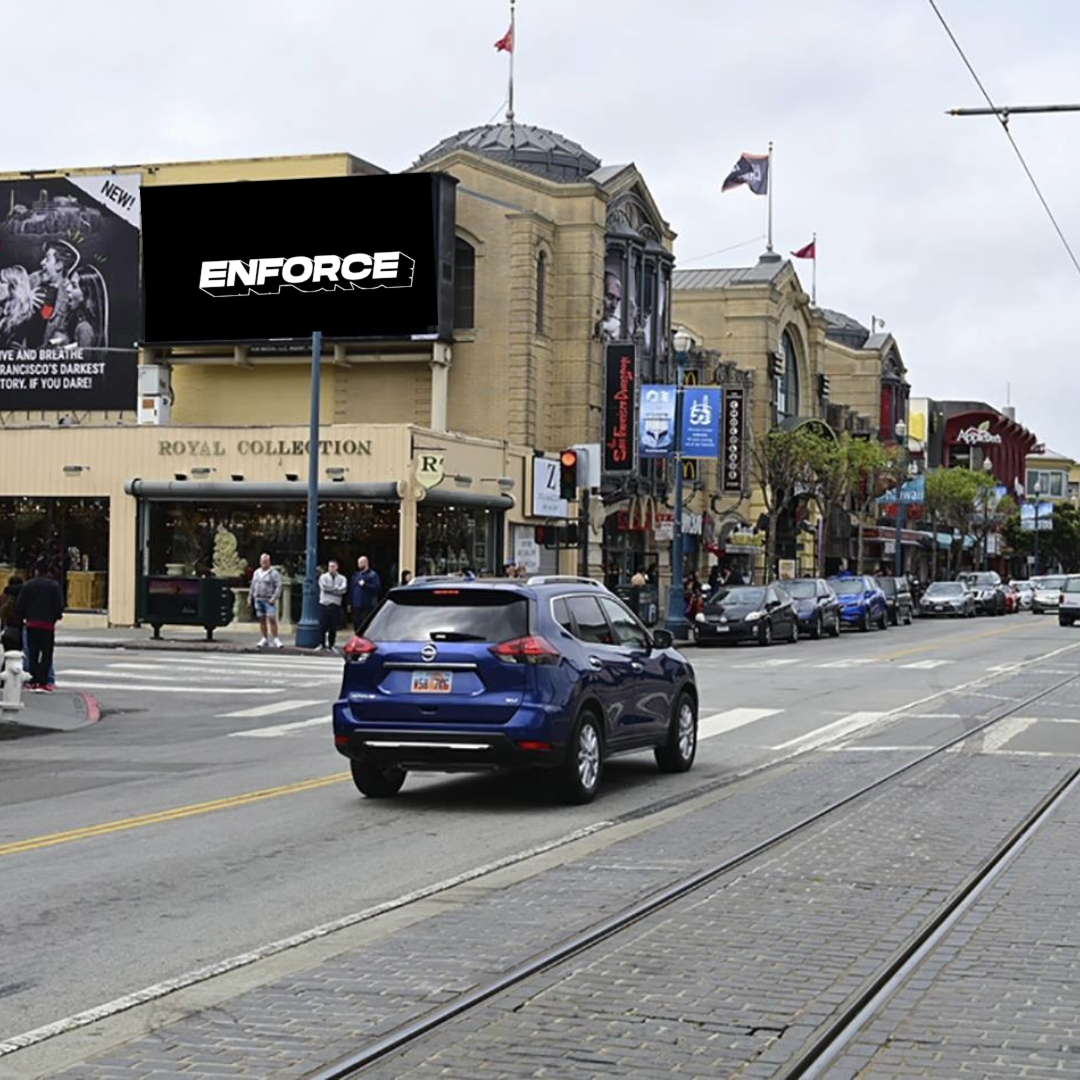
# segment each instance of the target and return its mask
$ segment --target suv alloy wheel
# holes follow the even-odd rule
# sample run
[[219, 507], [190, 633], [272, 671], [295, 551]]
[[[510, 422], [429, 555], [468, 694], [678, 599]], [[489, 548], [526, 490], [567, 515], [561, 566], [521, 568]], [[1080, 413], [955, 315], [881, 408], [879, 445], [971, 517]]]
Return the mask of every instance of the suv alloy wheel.
[[678, 698], [669, 729], [667, 741], [662, 745], [655, 748], [654, 755], [658, 766], [663, 773], [677, 773], [689, 770], [696, 754], [697, 744], [697, 727], [698, 721], [696, 705], [690, 695], [684, 692]]
[[598, 721], [591, 712], [584, 712], [578, 720], [561, 769], [561, 787], [567, 802], [575, 804], [584, 804], [592, 801], [599, 787], [603, 768], [602, 741]]

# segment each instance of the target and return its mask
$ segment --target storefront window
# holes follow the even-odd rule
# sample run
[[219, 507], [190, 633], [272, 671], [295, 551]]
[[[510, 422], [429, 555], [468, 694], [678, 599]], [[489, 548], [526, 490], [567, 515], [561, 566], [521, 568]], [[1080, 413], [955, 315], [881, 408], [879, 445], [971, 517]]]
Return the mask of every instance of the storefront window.
[[[197, 576], [210, 575], [248, 581], [263, 551], [268, 552], [288, 582], [302, 581], [305, 573], [306, 507], [303, 502], [247, 502], [243, 503], [153, 502], [149, 507], [147, 546], [150, 575]], [[399, 505], [341, 501], [322, 502], [319, 515], [319, 562], [323, 567], [329, 558], [336, 558], [346, 576], [352, 574], [359, 556], [365, 554], [388, 588], [398, 577]], [[299, 588], [290, 590], [290, 605], [294, 621], [299, 618], [302, 596]]]
[[502, 571], [497, 560], [502, 556], [496, 549], [503, 514], [489, 510], [446, 506], [426, 506], [421, 504], [418, 510], [417, 549], [416, 575], [463, 573], [470, 570], [479, 575], [491, 575]]
[[0, 499], [0, 579], [5, 585], [15, 573], [26, 580], [39, 559], [46, 559], [51, 574], [64, 585], [67, 608], [74, 610], [104, 610], [106, 605], [109, 538], [109, 498], [67, 498], [21, 497]]

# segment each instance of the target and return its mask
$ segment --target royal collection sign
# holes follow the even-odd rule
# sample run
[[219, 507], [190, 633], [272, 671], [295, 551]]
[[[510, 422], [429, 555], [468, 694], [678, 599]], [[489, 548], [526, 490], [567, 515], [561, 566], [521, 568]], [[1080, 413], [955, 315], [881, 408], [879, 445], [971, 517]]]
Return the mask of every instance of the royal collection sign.
[[636, 469], [636, 444], [635, 405], [636, 360], [634, 345], [610, 342], [605, 348], [603, 415], [603, 470], [608, 473], [630, 473]]
[[0, 181], [0, 410], [135, 410], [137, 401], [135, 340], [138, 332], [139, 174], [117, 174]]
[[723, 493], [740, 494], [743, 489], [745, 418], [745, 391], [740, 388], [728, 388], [725, 393], [723, 403], [722, 489]]
[[[230, 446], [218, 439], [162, 439], [158, 441], [158, 455], [162, 457], [190, 458], [199, 457], [223, 457], [232, 451], [242, 456], [288, 457], [308, 456], [310, 450], [310, 441], [301, 439], [259, 438], [255, 439], [240, 439]], [[355, 439], [319, 439], [319, 452], [321, 456], [370, 456], [372, 452], [371, 440]]]
[[318, 330], [329, 340], [449, 340], [452, 329], [455, 180], [444, 173], [417, 173], [203, 184], [149, 186], [142, 192], [144, 340], [152, 344], [246, 344], [305, 340]]

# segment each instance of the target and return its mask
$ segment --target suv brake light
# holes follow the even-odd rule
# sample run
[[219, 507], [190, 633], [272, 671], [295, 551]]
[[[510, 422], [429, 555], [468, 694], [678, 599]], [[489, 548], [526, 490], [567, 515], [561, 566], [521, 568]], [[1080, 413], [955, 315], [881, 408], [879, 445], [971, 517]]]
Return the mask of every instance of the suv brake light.
[[489, 647], [489, 651], [501, 661], [505, 663], [518, 663], [551, 665], [558, 661], [561, 654], [545, 639], [537, 634], [507, 641]]
[[377, 647], [373, 642], [361, 636], [355, 636], [344, 646], [343, 653], [347, 661], [365, 661], [369, 655], [375, 652]]

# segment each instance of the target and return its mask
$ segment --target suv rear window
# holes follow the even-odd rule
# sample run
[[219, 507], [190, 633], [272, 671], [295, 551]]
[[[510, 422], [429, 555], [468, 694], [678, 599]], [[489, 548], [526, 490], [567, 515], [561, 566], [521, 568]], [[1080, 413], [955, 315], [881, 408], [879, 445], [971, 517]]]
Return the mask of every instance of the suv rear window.
[[1062, 591], [1070, 593], [1080, 593], [1080, 577], [1068, 577], [1063, 586]]
[[366, 637], [378, 641], [473, 641], [498, 643], [528, 635], [528, 600], [522, 595], [491, 590], [445, 589], [436, 588], [414, 591], [393, 591], [362, 631]]

